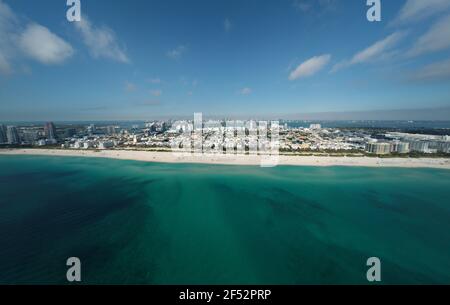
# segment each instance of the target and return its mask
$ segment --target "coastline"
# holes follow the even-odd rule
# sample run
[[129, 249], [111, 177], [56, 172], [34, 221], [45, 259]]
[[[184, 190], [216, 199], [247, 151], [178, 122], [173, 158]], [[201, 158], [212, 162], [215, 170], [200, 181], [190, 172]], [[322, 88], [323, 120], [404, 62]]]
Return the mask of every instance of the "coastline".
[[[53, 156], [82, 157], [94, 157], [148, 162], [169, 163], [219, 164], [224, 165], [252, 165], [259, 166], [261, 163], [261, 156], [241, 155], [188, 155], [180, 153], [121, 150], [103, 150], [99, 151], [89, 150], [38, 149], [5, 149], [0, 151], [0, 155], [30, 155]], [[278, 165], [301, 166], [346, 166], [369, 167], [389, 167], [450, 169], [450, 159], [440, 158], [393, 158], [359, 157], [340, 157], [318, 156], [294, 156], [280, 155]]]

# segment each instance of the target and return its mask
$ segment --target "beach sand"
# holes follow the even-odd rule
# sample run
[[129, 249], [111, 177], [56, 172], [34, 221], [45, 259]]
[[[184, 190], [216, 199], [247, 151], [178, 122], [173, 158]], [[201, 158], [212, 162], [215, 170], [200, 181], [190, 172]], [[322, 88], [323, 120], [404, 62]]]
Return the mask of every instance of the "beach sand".
[[[126, 150], [106, 150], [96, 151], [92, 150], [52, 149], [1, 149], [0, 155], [33, 155], [56, 156], [90, 157], [94, 157], [151, 162], [172, 163], [191, 163], [214, 164], [237, 165], [255, 165], [260, 166], [266, 157], [251, 155], [222, 155], [214, 154], [194, 155], [172, 152], [158, 152]], [[293, 156], [281, 155], [277, 158], [270, 160], [272, 165], [313, 166], [351, 166], [374, 167], [394, 167], [417, 168], [433, 168], [450, 169], [450, 159], [440, 158], [387, 158], [365, 157], [340, 157], [318, 156]]]

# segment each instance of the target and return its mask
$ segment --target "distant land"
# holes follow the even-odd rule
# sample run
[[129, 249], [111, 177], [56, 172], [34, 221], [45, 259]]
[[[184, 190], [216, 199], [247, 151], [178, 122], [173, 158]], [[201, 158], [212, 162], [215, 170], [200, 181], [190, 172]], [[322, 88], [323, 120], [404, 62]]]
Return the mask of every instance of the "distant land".
[[[298, 112], [288, 114], [284, 113], [265, 115], [257, 115], [256, 118], [261, 119], [303, 120], [308, 121], [351, 121], [355, 120], [360, 121], [450, 121], [450, 106], [442, 106], [444, 107], [432, 108], [401, 109], [379, 110], [355, 111], [340, 111], [318, 112]], [[228, 117], [239, 118], [248, 118], [248, 115], [240, 114], [235, 114]], [[212, 118], [219, 118], [224, 116], [217, 115], [213, 115]], [[206, 118], [208, 116], [204, 114]]]
[[450, 119], [450, 107], [443, 107], [441, 108], [404, 109], [390, 110], [355, 111], [349, 112], [329, 112], [303, 113], [290, 114], [281, 116], [283, 119], [308, 120], [386, 120], [397, 120], [395, 121], [408, 120], [433, 121], [446, 121]]
[[[353, 111], [308, 112], [300, 112], [287, 114], [285, 113], [261, 114], [236, 113], [220, 114], [212, 114], [207, 112], [203, 112], [203, 119], [228, 119], [281, 120], [327, 121], [450, 121], [450, 106], [434, 108], [403, 109], [381, 110]], [[51, 121], [63, 123], [64, 122], [80, 123], [91, 122], [141, 122], [151, 120], [192, 120], [194, 112], [201, 112], [201, 109], [197, 109], [190, 114], [181, 114], [165, 115], [151, 114], [145, 117], [95, 118], [75, 118], [71, 119], [62, 117], [52, 117], [31, 119], [27, 118], [6, 118], [0, 117], [0, 122], [5, 123], [41, 123]]]

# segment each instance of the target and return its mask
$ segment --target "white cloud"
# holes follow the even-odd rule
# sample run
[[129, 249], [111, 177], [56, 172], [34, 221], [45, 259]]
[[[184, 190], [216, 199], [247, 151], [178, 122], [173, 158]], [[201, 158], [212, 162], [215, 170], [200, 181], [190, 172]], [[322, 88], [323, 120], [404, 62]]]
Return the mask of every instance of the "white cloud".
[[308, 13], [312, 11], [320, 12], [327, 11], [331, 11], [335, 9], [337, 4], [337, 0], [294, 0], [293, 3], [293, 7], [303, 13]]
[[317, 56], [313, 57], [302, 63], [294, 70], [290, 73], [289, 78], [291, 81], [295, 80], [299, 78], [311, 76], [318, 72], [326, 66], [329, 62], [331, 58], [331, 55], [327, 54], [319, 56]]
[[336, 72], [341, 69], [357, 64], [365, 63], [374, 60], [380, 59], [386, 57], [387, 51], [391, 49], [405, 36], [405, 32], [396, 32], [377, 42], [365, 49], [359, 52], [352, 57], [352, 59], [339, 62], [332, 68], [331, 72]]
[[450, 59], [430, 64], [418, 70], [411, 74], [409, 78], [412, 80], [425, 81], [441, 80], [450, 79]]
[[170, 50], [166, 54], [169, 58], [177, 60], [187, 51], [187, 47], [183, 45], [180, 45], [175, 48], [176, 49]]
[[140, 106], [157, 106], [161, 105], [161, 102], [157, 100], [145, 100], [143, 101], [142, 101], [135, 103], [135, 105]]
[[3, 1], [0, 0], [0, 23], [2, 23], [6, 20], [9, 19], [14, 19], [16, 18], [14, 14], [8, 5], [4, 4]]
[[159, 84], [161, 83], [161, 79], [159, 78], [154, 78], [152, 79], [148, 79], [148, 82], [152, 84]]
[[439, 20], [424, 34], [416, 41], [411, 50], [407, 52], [407, 56], [416, 56], [428, 53], [444, 50], [450, 48], [450, 15], [449, 15]]
[[130, 61], [124, 49], [120, 47], [117, 41], [116, 35], [113, 30], [105, 26], [101, 27], [96, 27], [91, 23], [86, 15], [83, 15], [82, 21], [78, 22], [74, 22], [76, 28], [80, 33], [85, 44], [89, 48], [91, 55], [95, 58], [106, 58], [114, 60], [120, 62], [125, 63], [129, 63]]
[[19, 40], [19, 44], [23, 52], [30, 57], [44, 64], [56, 64], [64, 61], [73, 55], [74, 51], [70, 44], [51, 32], [46, 27], [36, 24], [30, 24], [20, 36]]
[[294, 7], [302, 12], [306, 12], [312, 9], [312, 5], [313, 6], [311, 2], [306, 0], [295, 0], [293, 3], [293, 5]]
[[24, 55], [45, 64], [54, 64], [62, 62], [73, 54], [73, 49], [70, 45], [47, 28], [43, 26], [18, 17], [7, 4], [0, 0], [0, 74], [7, 74], [14, 73], [24, 68], [16, 69], [15, 67], [19, 65], [23, 66], [22, 62]]
[[239, 89], [239, 94], [242, 95], [250, 95], [252, 93], [252, 89], [248, 87], [246, 87], [242, 88], [240, 91]]
[[18, 19], [10, 8], [0, 0], [0, 73], [5, 75], [9, 74], [13, 72], [13, 62], [17, 56], [19, 52], [18, 47], [16, 42], [18, 36], [20, 32], [20, 25]]
[[450, 0], [408, 0], [402, 8], [399, 13], [393, 24], [403, 24], [421, 20], [429, 17], [450, 8]]
[[134, 83], [128, 82], [126, 82], [125, 85], [125, 90], [128, 92], [132, 92], [136, 90], [137, 88], [137, 87]]
[[192, 80], [187, 78], [183, 76], [181, 77], [180, 78], [180, 83], [184, 86], [192, 87], [194, 88], [198, 86], [199, 84], [199, 83], [198, 79], [192, 79]]
[[0, 52], [0, 74], [8, 74], [12, 72], [11, 66], [5, 56]]
[[228, 32], [232, 29], [232, 24], [231, 22], [227, 17], [224, 21], [224, 29], [227, 33]]
[[370, 60], [396, 45], [399, 40], [405, 35], [401, 32], [397, 32], [390, 35], [384, 39], [375, 43], [371, 46], [364, 50], [358, 53], [352, 58], [351, 63], [354, 64], [366, 62]]
[[156, 97], [158, 97], [162, 95], [162, 90], [152, 90], [150, 91], [151, 95], [152, 95]]

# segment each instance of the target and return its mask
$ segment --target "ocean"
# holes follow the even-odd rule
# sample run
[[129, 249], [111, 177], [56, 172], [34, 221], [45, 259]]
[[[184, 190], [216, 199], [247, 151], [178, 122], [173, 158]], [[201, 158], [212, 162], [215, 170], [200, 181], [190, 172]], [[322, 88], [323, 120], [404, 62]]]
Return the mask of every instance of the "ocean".
[[81, 261], [82, 284], [369, 284], [366, 277], [368, 257], [379, 257], [381, 264], [381, 284], [450, 284], [450, 171], [433, 169], [340, 167], [305, 167], [283, 166], [272, 168], [240, 166], [149, 163], [95, 158], [24, 156], [0, 156], [0, 284], [66, 284], [66, 259], [77, 256]]

